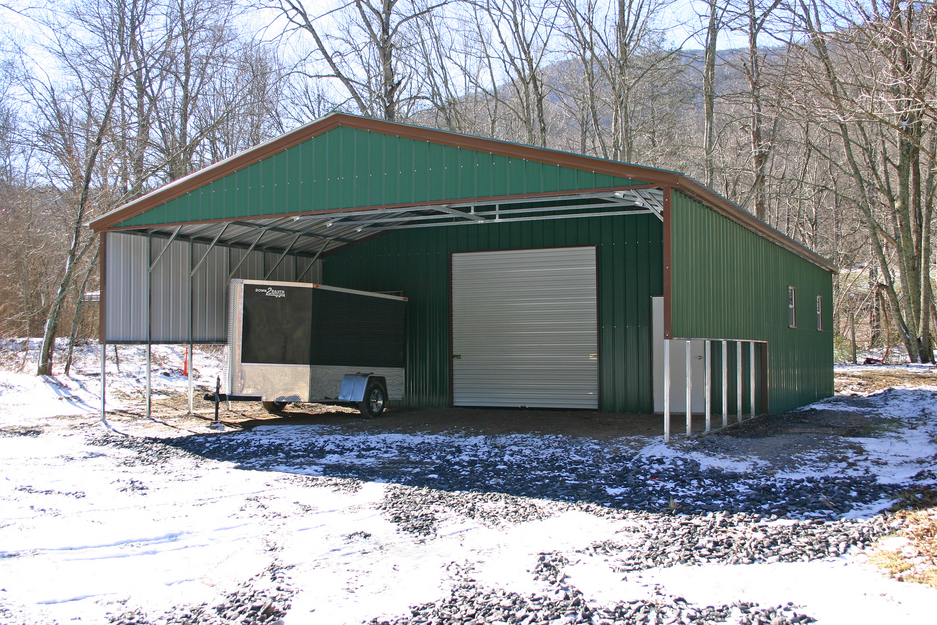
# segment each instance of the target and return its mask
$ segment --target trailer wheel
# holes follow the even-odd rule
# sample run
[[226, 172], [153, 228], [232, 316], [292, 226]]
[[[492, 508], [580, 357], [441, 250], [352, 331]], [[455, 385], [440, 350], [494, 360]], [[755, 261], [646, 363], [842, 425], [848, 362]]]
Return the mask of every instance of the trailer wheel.
[[377, 382], [370, 382], [366, 389], [364, 397], [364, 401], [360, 402], [358, 407], [363, 416], [370, 418], [378, 417], [384, 410], [386, 402], [386, 392], [381, 384]]
[[262, 404], [263, 408], [269, 413], [274, 414], [278, 414], [282, 413], [286, 406], [288, 402], [276, 401], [263, 401]]

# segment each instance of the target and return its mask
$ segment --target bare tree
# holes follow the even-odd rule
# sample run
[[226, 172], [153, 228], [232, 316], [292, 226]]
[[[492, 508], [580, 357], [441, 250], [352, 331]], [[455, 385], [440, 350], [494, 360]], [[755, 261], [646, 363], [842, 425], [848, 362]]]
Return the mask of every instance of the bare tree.
[[[603, 145], [603, 157], [631, 162], [636, 160], [640, 136], [645, 136], [649, 140], [641, 150], [661, 140], [656, 134], [661, 129], [659, 116], [665, 108], [679, 106], [680, 102], [660, 96], [684, 70], [677, 58], [678, 49], [667, 49], [663, 43], [663, 31], [656, 19], [668, 10], [669, 0], [618, 0], [603, 18], [600, 5], [586, 3], [574, 11], [566, 10], [567, 19], [579, 21], [579, 25], [568, 28], [567, 32], [578, 38], [577, 48], [585, 50], [590, 47], [595, 51], [591, 59], [600, 73], [601, 81], [605, 86], [605, 106], [609, 112], [610, 124], [604, 124], [603, 134], [610, 135], [607, 148]], [[667, 93], [676, 97], [676, 91]]]
[[[181, 177], [208, 163], [196, 162], [195, 156], [206, 129], [197, 127], [198, 111], [202, 99], [212, 88], [214, 79], [235, 64], [239, 51], [236, 45], [237, 36], [232, 27], [232, 21], [236, 15], [235, 4], [229, 0], [172, 0], [167, 7], [165, 18], [164, 47], [156, 73], [147, 88], [154, 105], [154, 123], [158, 140], [159, 160], [166, 165], [169, 181]], [[216, 111], [226, 116], [231, 111]]]
[[327, 78], [337, 80], [361, 114], [396, 121], [406, 119], [420, 94], [421, 78], [406, 57], [412, 55], [415, 44], [413, 34], [414, 22], [445, 4], [445, 0], [438, 2], [415, 0], [352, 0], [334, 11], [321, 15], [311, 13], [302, 0], [277, 0], [273, 5], [286, 20], [291, 31], [305, 33], [313, 39], [313, 52], [310, 56], [311, 66], [303, 71], [311, 78]]
[[[807, 63], [803, 75], [810, 80], [820, 106], [810, 114], [825, 113], [830, 129], [842, 146], [842, 173], [851, 178], [850, 198], [861, 211], [888, 308], [912, 361], [927, 362], [933, 359], [930, 314], [933, 304], [933, 288], [930, 267], [932, 252], [933, 212], [934, 126], [925, 93], [933, 93], [934, 69], [933, 44], [937, 15], [933, 4], [888, 2], [872, 11], [846, 14], [817, 0], [800, 0], [798, 17], [810, 40], [803, 50]], [[926, 175], [921, 164], [922, 155], [931, 163]], [[834, 21], [839, 28], [826, 28], [827, 20]], [[892, 251], [897, 258], [897, 267], [891, 258]], [[848, 19], [850, 27], [841, 27]]]
[[606, 115], [610, 112], [606, 104], [607, 84], [604, 79], [605, 71], [603, 65], [604, 60], [599, 56], [601, 48], [597, 44], [597, 33], [595, 25], [608, 18], [602, 11], [598, 0], [562, 0], [564, 23], [563, 33], [569, 55], [575, 59], [575, 64], [567, 70], [558, 82], [558, 89], [572, 105], [566, 105], [575, 117], [578, 128], [578, 150], [583, 153], [592, 153], [609, 159], [610, 147], [604, 123]]
[[509, 0], [502, 2], [491, 0], [476, 0], [471, 3], [479, 30], [490, 32], [490, 38], [480, 38], [478, 42], [484, 46], [485, 55], [493, 59], [497, 70], [495, 80], [503, 80], [507, 89], [501, 91], [500, 103], [513, 114], [513, 119], [521, 125], [526, 143], [546, 147], [548, 135], [548, 126], [545, 102], [549, 92], [544, 77], [544, 68], [550, 52], [549, 43], [557, 24], [558, 5], [552, 0]]
[[304, 98], [310, 95], [306, 89], [290, 82], [287, 71], [273, 50], [264, 45], [248, 42], [238, 42], [232, 46], [230, 62], [214, 69], [210, 82], [200, 97], [192, 118], [193, 130], [191, 134], [194, 165], [201, 166], [226, 158], [284, 132], [288, 123], [304, 123], [322, 114], [321, 110], [308, 115]]
[[716, 70], [718, 37], [722, 27], [725, 13], [725, 5], [715, 0], [707, 0], [706, 5], [704, 40], [703, 94], [704, 108], [704, 134], [703, 139], [705, 183], [712, 188], [715, 184], [715, 165], [714, 156], [716, 145], [715, 114], [716, 90]]
[[[766, 51], [762, 50], [761, 38], [775, 36], [774, 32], [767, 31], [781, 0], [742, 0], [738, 5], [730, 5], [725, 16], [729, 28], [744, 33], [747, 39], [747, 52], [739, 68], [747, 80], [747, 91], [744, 95], [748, 108], [748, 118], [745, 124], [749, 134], [751, 183], [750, 190], [742, 202], [743, 206], [754, 205], [754, 215], [763, 220], [767, 220], [768, 200], [768, 169], [774, 137], [777, 131], [777, 115], [768, 115], [765, 101], [769, 91], [769, 84], [778, 85], [778, 77], [766, 76]], [[778, 56], [782, 64], [786, 56], [783, 51]]]
[[[99, 159], [108, 134], [128, 60], [126, 47], [127, 5], [118, 1], [100, 0], [74, 12], [68, 28], [56, 23], [57, 37], [48, 51], [60, 65], [59, 71], [68, 78], [69, 86], [62, 90], [60, 77], [36, 78], [26, 86], [38, 116], [34, 128], [34, 142], [43, 155], [45, 173], [57, 196], [57, 202], [66, 216], [70, 239], [57, 285], [46, 317], [37, 375], [51, 375], [54, 344], [62, 312], [80, 262], [93, 243], [93, 235], [85, 232], [84, 223], [93, 212], [96, 199], [95, 178], [99, 171]], [[75, 32], [79, 22], [88, 30]]]

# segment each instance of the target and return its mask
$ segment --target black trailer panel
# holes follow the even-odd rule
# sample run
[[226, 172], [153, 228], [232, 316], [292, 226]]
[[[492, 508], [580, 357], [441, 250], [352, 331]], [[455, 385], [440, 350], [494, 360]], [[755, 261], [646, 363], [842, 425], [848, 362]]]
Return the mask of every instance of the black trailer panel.
[[381, 298], [344, 291], [312, 288], [312, 328], [310, 364], [358, 367], [405, 367], [405, 322], [406, 302], [398, 299]]
[[387, 399], [402, 400], [405, 382], [406, 318], [406, 298], [312, 284], [241, 280], [232, 280], [229, 299], [230, 309], [227, 379], [227, 398], [260, 399], [267, 404], [281, 406], [289, 402], [355, 403], [370, 416], [379, 413]]
[[245, 285], [243, 299], [243, 315], [241, 339], [242, 346], [241, 359], [242, 363], [261, 364], [285, 364], [310, 365], [310, 348], [313, 332], [309, 321], [313, 316], [312, 289], [304, 287]]

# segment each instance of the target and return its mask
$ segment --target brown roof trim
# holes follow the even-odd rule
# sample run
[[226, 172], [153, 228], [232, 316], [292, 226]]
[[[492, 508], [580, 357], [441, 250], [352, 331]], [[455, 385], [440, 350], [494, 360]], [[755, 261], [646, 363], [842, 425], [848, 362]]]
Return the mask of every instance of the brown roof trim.
[[90, 222], [90, 227], [96, 232], [100, 232], [153, 208], [340, 126], [359, 129], [536, 162], [643, 181], [653, 186], [672, 187], [684, 192], [753, 231], [826, 270], [836, 273], [839, 269], [827, 260], [778, 231], [704, 185], [681, 173], [503, 141], [334, 112], [284, 135], [266, 142], [165, 185]]

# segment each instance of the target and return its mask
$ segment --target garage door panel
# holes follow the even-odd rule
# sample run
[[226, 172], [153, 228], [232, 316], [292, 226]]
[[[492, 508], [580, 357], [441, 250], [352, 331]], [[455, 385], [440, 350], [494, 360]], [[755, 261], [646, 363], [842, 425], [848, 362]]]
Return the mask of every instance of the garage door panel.
[[598, 408], [598, 388], [596, 282], [595, 247], [453, 254], [453, 397], [455, 405]]

